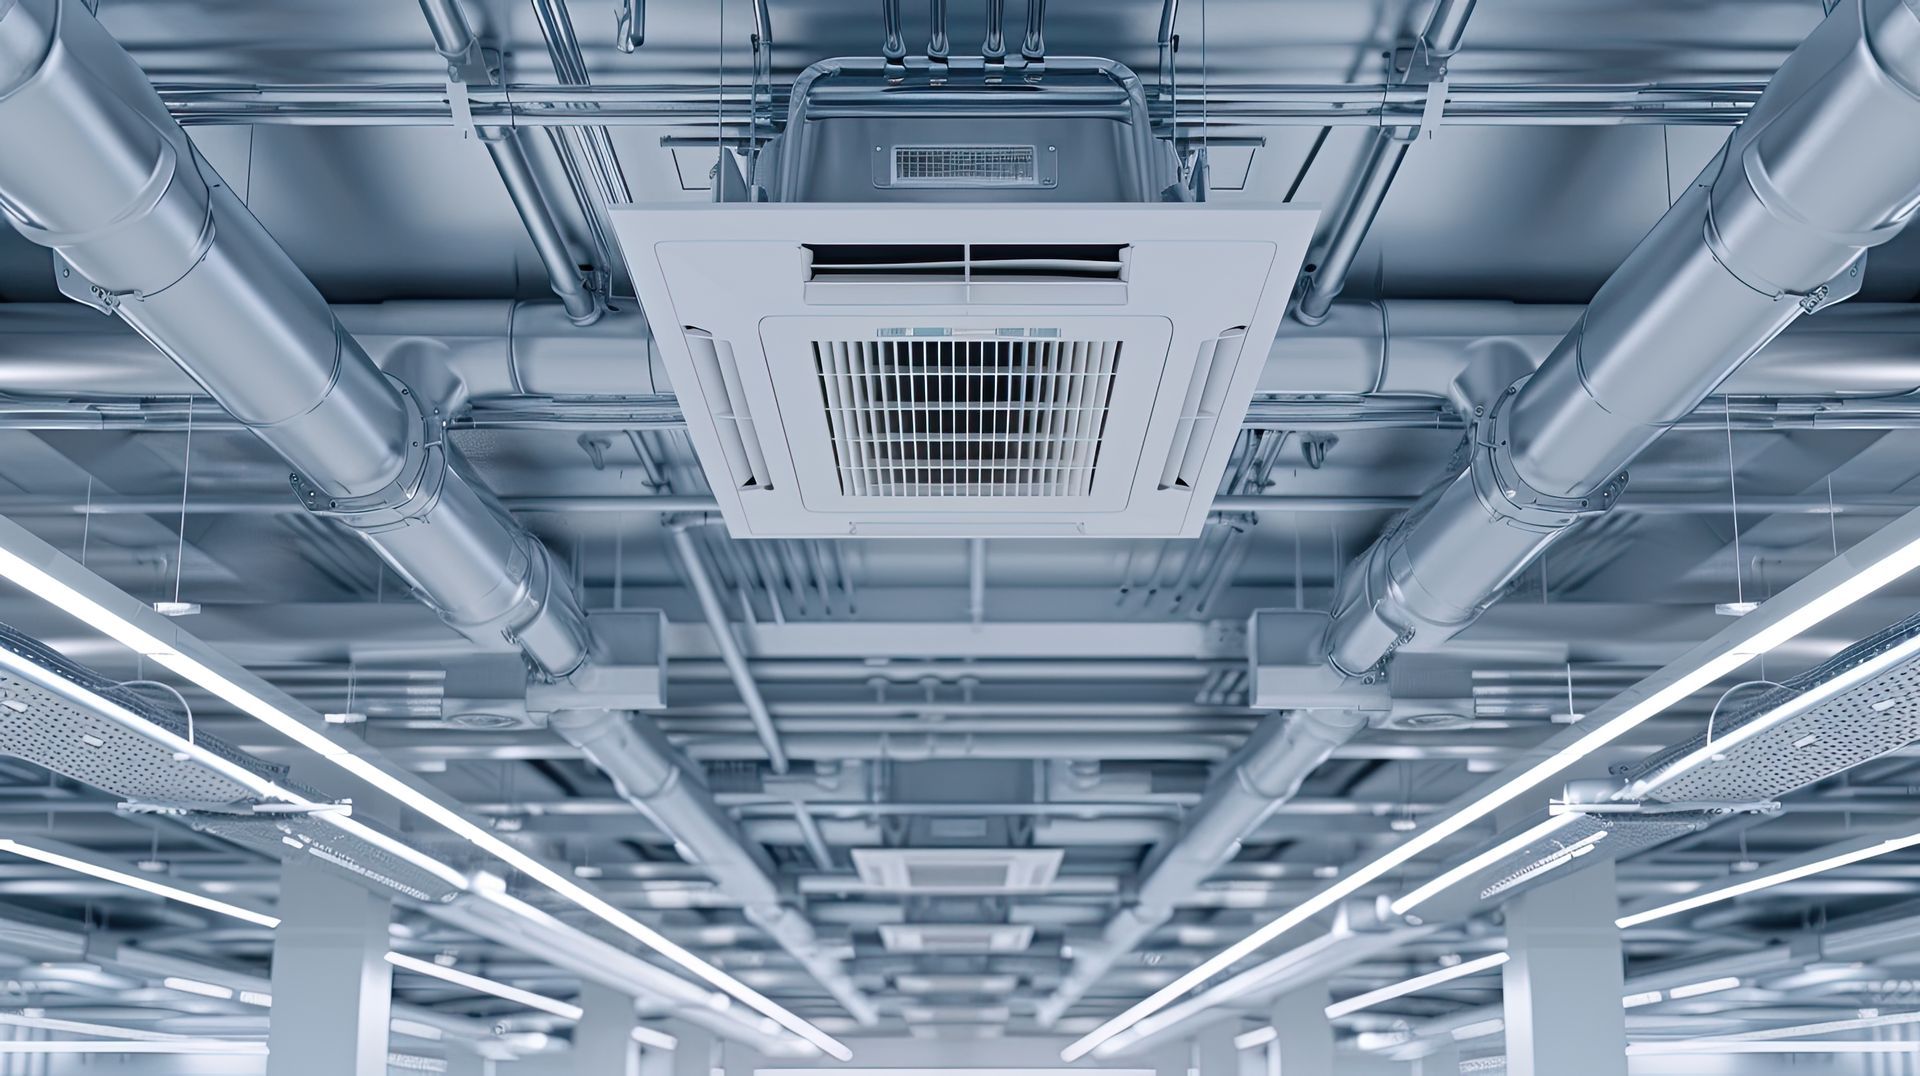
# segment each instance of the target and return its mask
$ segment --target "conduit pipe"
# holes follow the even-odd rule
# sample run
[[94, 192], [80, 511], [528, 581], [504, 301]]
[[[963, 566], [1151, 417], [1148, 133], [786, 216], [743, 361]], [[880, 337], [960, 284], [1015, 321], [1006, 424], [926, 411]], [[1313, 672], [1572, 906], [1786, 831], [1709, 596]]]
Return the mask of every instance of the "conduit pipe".
[[[570, 247], [528, 157], [521, 131], [513, 127], [487, 127], [478, 129], [479, 138], [486, 147], [498, 173], [548, 275], [551, 287], [575, 324], [591, 324], [605, 311], [603, 297], [587, 288], [581, 266]], [[441, 58], [447, 61], [450, 82], [494, 85], [498, 81], [458, 0], [419, 0]]]
[[799, 960], [862, 1025], [877, 1023], [877, 1009], [852, 983], [840, 961], [826, 951], [809, 921], [784, 903], [784, 896], [772, 878], [772, 865], [762, 853], [747, 846], [704, 787], [675, 760], [672, 746], [654, 725], [604, 711], [569, 711], [551, 715], [549, 726], [585, 753], [613, 779], [621, 796], [662, 825], [714, 880], [717, 888], [740, 903], [746, 916]]
[[1920, 142], [1891, 136], [1920, 122], [1920, 0], [1845, 0], [1789, 58], [1726, 148], [1604, 285], [1575, 327], [1533, 375], [1515, 382], [1482, 414], [1472, 433], [1470, 464], [1390, 527], [1349, 572], [1327, 640], [1328, 660], [1347, 675], [1363, 674], [1403, 645], [1434, 646], [1470, 624], [1508, 581], [1567, 529], [1611, 506], [1626, 478], [1622, 468], [1796, 318], [1856, 285], [1863, 252], [1892, 238], [1907, 224], [1920, 197]]
[[771, 713], [738, 641], [733, 634], [730, 621], [687, 526], [683, 524], [672, 528], [672, 542], [697, 599], [719, 655], [744, 704], [755, 731], [765, 747], [774, 773], [787, 773], [789, 762]]
[[[502, 508], [443, 436], [446, 416], [401, 381], [382, 372], [331, 312], [315, 288], [193, 148], [132, 59], [93, 18], [81, 0], [0, 0], [0, 145], [34, 149], [0, 154], [0, 206], [24, 235], [51, 250], [94, 290], [91, 294], [184, 368], [213, 398], [289, 461], [294, 487], [310, 507], [354, 529], [452, 626], [478, 641], [514, 641], [542, 675], [556, 679], [584, 671], [591, 661], [592, 635], [556, 558]], [[712, 824], [718, 809], [696, 784], [666, 796], [678, 763], [657, 731], [652, 737], [586, 736], [576, 742], [596, 764], [659, 799], [655, 816], [689, 851], [740, 868], [725, 884], [772, 890], [770, 876], [727, 827]], [[840, 994], [854, 998], [855, 1017], [873, 1015], [836, 962], [805, 941], [806, 923], [777, 903], [760, 913], [774, 936]], [[623, 716], [603, 712], [597, 726], [634, 728]]]
[[[1347, 198], [1338, 215], [1332, 219], [1320, 249], [1308, 259], [1315, 266], [1303, 282], [1303, 292], [1293, 311], [1296, 318], [1306, 325], [1317, 325], [1324, 321], [1334, 301], [1342, 291], [1360, 247], [1384, 203], [1394, 179], [1420, 129], [1416, 127], [1381, 126], [1374, 133], [1358, 167]], [[1458, 50], [1476, 0], [1438, 0], [1409, 57], [1408, 76], [1417, 76], [1444, 93], [1447, 64]]]
[[1073, 966], [1054, 993], [1038, 1006], [1035, 1019], [1044, 1027], [1052, 1027], [1104, 974], [1170, 918], [1216, 870], [1235, 855], [1240, 841], [1297, 792], [1309, 774], [1366, 725], [1363, 715], [1333, 711], [1304, 711], [1270, 716], [1209, 786], [1208, 791], [1173, 840], [1160, 845], [1149, 856], [1131, 905], [1112, 917], [1097, 943], [1076, 948]]

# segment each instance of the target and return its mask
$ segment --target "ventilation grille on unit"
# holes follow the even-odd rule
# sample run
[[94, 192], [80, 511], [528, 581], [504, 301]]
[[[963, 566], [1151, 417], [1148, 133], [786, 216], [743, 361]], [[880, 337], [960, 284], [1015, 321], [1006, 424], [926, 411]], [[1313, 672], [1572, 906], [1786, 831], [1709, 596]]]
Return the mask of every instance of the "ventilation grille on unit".
[[1000, 281], [1040, 283], [1050, 281], [1119, 281], [1125, 278], [1128, 246], [1122, 244], [804, 244], [811, 257], [810, 279], [815, 282], [875, 282], [904, 280], [926, 282]]
[[895, 145], [891, 154], [891, 182], [893, 186], [950, 188], [961, 187], [1034, 187], [1040, 183], [1036, 146], [1030, 145]]
[[1084, 497], [1091, 491], [1122, 349], [1116, 341], [903, 339], [868, 341], [816, 341], [813, 346], [815, 368], [826, 407], [841, 493], [881, 498], [974, 497]]
[[871, 886], [895, 891], [984, 892], [1027, 891], [1045, 888], [1056, 879], [1065, 852], [1060, 849], [854, 849], [851, 856], [862, 881]]
[[991, 924], [880, 924], [879, 929], [884, 948], [892, 952], [977, 953], [1017, 952], [1027, 949], [1032, 943], [1035, 928], [1031, 925]]

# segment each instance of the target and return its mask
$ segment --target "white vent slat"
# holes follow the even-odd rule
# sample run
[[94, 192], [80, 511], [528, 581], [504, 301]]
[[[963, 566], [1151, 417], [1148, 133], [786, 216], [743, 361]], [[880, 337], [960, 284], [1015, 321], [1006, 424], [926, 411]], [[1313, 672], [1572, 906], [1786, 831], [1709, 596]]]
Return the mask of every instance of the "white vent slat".
[[1120, 353], [1117, 342], [1010, 339], [987, 342], [934, 339], [814, 342], [814, 363], [843, 494], [882, 498], [978, 496], [1017, 497], [1084, 497], [1090, 493]]
[[712, 412], [722, 451], [737, 488], [743, 491], [772, 489], [772, 483], [731, 344], [700, 329], [688, 327], [685, 334], [701, 390], [710, 399], [722, 405]]
[[1215, 434], [1244, 342], [1244, 329], [1236, 328], [1208, 341], [1200, 348], [1178, 418], [1178, 426], [1160, 478], [1159, 489], [1194, 489], [1199, 483], [1205, 456]]

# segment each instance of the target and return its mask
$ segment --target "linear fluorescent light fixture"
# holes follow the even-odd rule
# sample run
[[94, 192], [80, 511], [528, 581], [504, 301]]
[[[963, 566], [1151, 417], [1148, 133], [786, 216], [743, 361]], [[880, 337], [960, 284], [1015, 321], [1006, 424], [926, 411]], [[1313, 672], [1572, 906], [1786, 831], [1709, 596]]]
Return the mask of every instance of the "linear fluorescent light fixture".
[[[851, 1050], [835, 1038], [714, 965], [637, 920], [558, 871], [507, 842], [404, 777], [389, 772], [327, 735], [323, 721], [306, 722], [141, 626], [135, 617], [165, 619], [124, 595], [14, 522], [0, 517], [0, 576], [265, 724], [663, 956], [691, 974], [751, 1008], [840, 1061], [851, 1060]], [[19, 553], [21, 549], [33, 550], [42, 562], [126, 600], [127, 613], [117, 612]], [[359, 835], [417, 863], [437, 863], [416, 850], [389, 841], [347, 816], [335, 824], [357, 826]], [[191, 638], [169, 622], [154, 626], [176, 637]], [[282, 789], [275, 799], [293, 795]]]
[[1712, 738], [1683, 758], [1632, 784], [1626, 791], [1627, 798], [1640, 799], [1679, 776], [1725, 755], [1729, 750], [1749, 741], [1783, 722], [1856, 688], [1920, 654], [1920, 634], [1867, 659], [1829, 680], [1801, 693], [1730, 731]]
[[388, 952], [385, 960], [396, 968], [432, 977], [451, 984], [508, 1001], [571, 1021], [579, 1021], [585, 1012], [581, 1007], [490, 979], [396, 952]]
[[644, 1047], [666, 1052], [677, 1051], [678, 1039], [673, 1035], [642, 1026], [635, 1026], [631, 1032], [632, 1039]]
[[1681, 1000], [1721, 992], [1739, 987], [1742, 981], [1736, 977], [1722, 977], [1696, 983], [1673, 987], [1667, 991], [1670, 1000]]
[[170, 976], [162, 979], [162, 986], [171, 990], [219, 1000], [231, 1000], [236, 996], [233, 989], [223, 986], [181, 977]]
[[1670, 902], [1624, 915], [1615, 921], [1620, 930], [1638, 926], [1715, 903], [1733, 899], [1911, 847], [1920, 846], [1920, 830], [1913, 833], [1873, 840], [1858, 847], [1803, 862], [1790, 861], [1766, 872], [1710, 886]]
[[149, 878], [119, 870], [88, 860], [22, 842], [16, 839], [0, 839], [0, 852], [6, 852], [136, 890], [271, 929], [277, 927], [281, 920], [271, 915], [214, 898], [201, 893], [170, 885]]
[[1631, 1056], [1765, 1054], [1920, 1054], [1920, 1042], [1874, 1041], [1794, 1040], [1755, 1041], [1719, 1039], [1695, 1039], [1666, 1042], [1636, 1042], [1627, 1044], [1626, 1054]]
[[1236, 1051], [1245, 1051], [1259, 1048], [1276, 1041], [1279, 1036], [1278, 1029], [1270, 1025], [1242, 1033], [1234, 1038], [1233, 1043]]
[[1578, 814], [1557, 814], [1447, 870], [1393, 902], [1389, 907], [1395, 915], [1404, 915], [1441, 893], [1535, 843], [1580, 820]]
[[1458, 979], [1502, 966], [1510, 960], [1509, 953], [1499, 952], [1464, 962], [1349, 998], [1328, 1006], [1325, 1011], [1328, 1019], [1338, 1019], [1381, 1003], [1424, 990]]
[[1636, 728], [1759, 657], [1796, 638], [1920, 566], [1920, 510], [1903, 515], [1798, 582], [1572, 727], [1569, 740], [1544, 758], [1525, 765], [1476, 798], [1452, 812], [1431, 816], [1430, 824], [1175, 979], [1066, 1047], [1059, 1056], [1071, 1063], [1255, 952], [1381, 879]]
[[88, 1054], [117, 1055], [140, 1054], [177, 1055], [226, 1055], [265, 1056], [269, 1050], [265, 1042], [207, 1039], [178, 1039], [165, 1041], [145, 1040], [95, 1041], [61, 1040], [31, 1041], [22, 1040], [0, 1041], [0, 1054]]

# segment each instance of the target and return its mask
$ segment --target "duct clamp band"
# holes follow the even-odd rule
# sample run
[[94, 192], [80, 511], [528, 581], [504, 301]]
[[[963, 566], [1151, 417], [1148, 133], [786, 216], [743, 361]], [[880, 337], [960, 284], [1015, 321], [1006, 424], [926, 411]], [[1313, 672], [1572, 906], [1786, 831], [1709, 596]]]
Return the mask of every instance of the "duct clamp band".
[[1514, 462], [1511, 432], [1511, 404], [1531, 375], [1515, 381], [1472, 428], [1470, 471], [1476, 495], [1488, 512], [1518, 529], [1545, 534], [1561, 531], [1588, 517], [1605, 513], [1617, 502], [1627, 483], [1628, 472], [1617, 473], [1585, 496], [1561, 497], [1537, 491], [1523, 478]]

